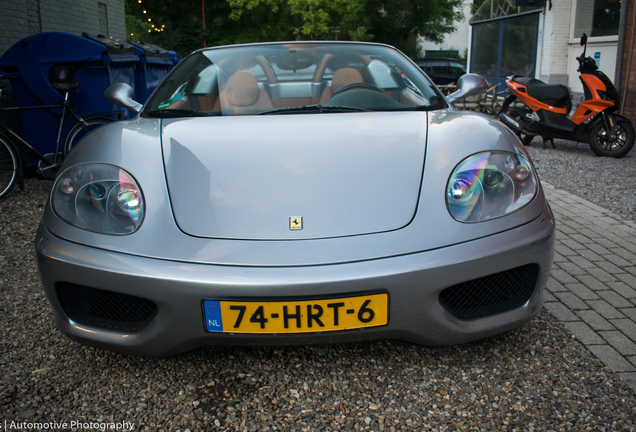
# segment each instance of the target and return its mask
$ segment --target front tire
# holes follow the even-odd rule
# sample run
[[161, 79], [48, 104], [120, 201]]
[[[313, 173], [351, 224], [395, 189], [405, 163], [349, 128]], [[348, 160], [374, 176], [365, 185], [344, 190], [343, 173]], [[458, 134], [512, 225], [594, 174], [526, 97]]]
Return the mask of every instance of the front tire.
[[590, 133], [590, 145], [595, 154], [599, 156], [604, 156], [618, 158], [625, 156], [633, 147], [635, 138], [635, 133], [633, 125], [627, 120], [617, 121], [617, 132], [615, 136], [610, 138], [607, 133], [604, 122], [601, 121], [596, 123]]

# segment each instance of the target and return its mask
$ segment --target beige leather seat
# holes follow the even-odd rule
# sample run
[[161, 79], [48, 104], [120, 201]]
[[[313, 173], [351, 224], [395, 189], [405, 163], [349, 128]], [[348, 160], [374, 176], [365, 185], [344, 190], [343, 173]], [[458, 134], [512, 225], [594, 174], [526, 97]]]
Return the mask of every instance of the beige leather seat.
[[219, 98], [220, 104], [224, 114], [252, 114], [274, 108], [270, 97], [265, 90], [259, 89], [255, 78], [251, 73], [245, 72], [235, 72], [228, 80], [224, 90], [220, 91]]
[[333, 95], [336, 92], [343, 86], [354, 83], [362, 83], [363, 81], [362, 75], [356, 69], [350, 68], [342, 68], [335, 71], [332, 79], [332, 83], [331, 87], [328, 87], [323, 90], [319, 103], [320, 105], [324, 105]]

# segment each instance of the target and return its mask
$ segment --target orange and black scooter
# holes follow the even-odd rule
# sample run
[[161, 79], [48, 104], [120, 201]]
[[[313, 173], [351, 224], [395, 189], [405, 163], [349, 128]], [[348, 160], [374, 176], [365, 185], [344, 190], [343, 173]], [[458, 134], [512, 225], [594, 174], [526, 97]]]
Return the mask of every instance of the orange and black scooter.
[[[580, 44], [585, 47], [582, 56], [578, 57], [580, 77], [583, 84], [585, 101], [571, 114], [572, 104], [568, 88], [562, 85], [550, 85], [533, 78], [512, 76], [506, 82], [512, 94], [507, 97], [499, 113], [499, 119], [516, 133], [525, 146], [538, 134], [546, 142], [558, 138], [588, 143], [597, 155], [620, 158], [626, 155], [634, 145], [635, 133], [630, 120], [615, 113], [619, 107], [619, 95], [611, 80], [599, 70], [594, 59], [585, 55], [586, 51], [587, 35], [583, 34]], [[518, 107], [510, 105], [518, 98], [526, 106]]]

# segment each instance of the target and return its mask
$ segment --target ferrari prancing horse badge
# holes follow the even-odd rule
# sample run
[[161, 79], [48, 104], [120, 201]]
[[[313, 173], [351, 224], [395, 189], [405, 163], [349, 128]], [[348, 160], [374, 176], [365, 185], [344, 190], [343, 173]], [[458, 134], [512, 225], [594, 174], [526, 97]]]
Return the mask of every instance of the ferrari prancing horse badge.
[[302, 217], [290, 217], [289, 222], [289, 229], [292, 230], [301, 230], [302, 228]]

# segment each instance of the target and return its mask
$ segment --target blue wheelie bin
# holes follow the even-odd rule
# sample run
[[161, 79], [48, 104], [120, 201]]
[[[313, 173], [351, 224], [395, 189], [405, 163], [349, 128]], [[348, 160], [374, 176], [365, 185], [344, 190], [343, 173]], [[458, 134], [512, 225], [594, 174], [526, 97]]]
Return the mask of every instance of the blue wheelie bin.
[[181, 59], [181, 55], [173, 51], [169, 51], [157, 46], [140, 41], [127, 40], [127, 42], [134, 45], [136, 49], [136, 54], [139, 56], [140, 60], [135, 73], [135, 94], [137, 102], [144, 103], [158, 85], [165, 77], [168, 73]]
[[[23, 39], [11, 47], [0, 59], [0, 74], [11, 78], [17, 107], [45, 105], [53, 105], [64, 100], [66, 93], [77, 114], [84, 116], [90, 113], [121, 111], [123, 118], [131, 118], [134, 114], [106, 102], [103, 95], [105, 90], [112, 84], [123, 81], [135, 89], [135, 70], [140, 60], [132, 44], [108, 37], [100, 36], [81, 35], [59, 32], [48, 32], [33, 35]], [[54, 153], [62, 109], [39, 109], [19, 111], [23, 138], [41, 153]], [[72, 116], [67, 114], [63, 125], [61, 146], [70, 129], [76, 124]]]

